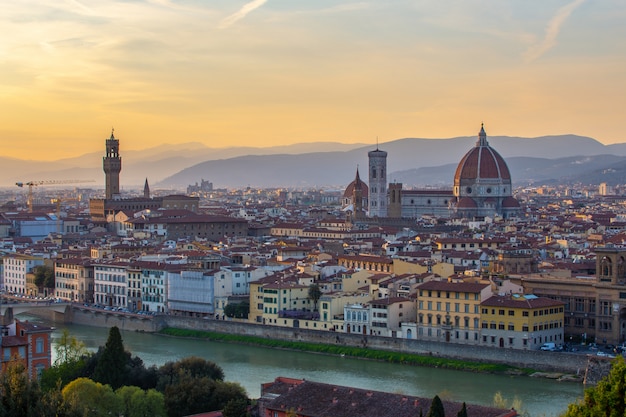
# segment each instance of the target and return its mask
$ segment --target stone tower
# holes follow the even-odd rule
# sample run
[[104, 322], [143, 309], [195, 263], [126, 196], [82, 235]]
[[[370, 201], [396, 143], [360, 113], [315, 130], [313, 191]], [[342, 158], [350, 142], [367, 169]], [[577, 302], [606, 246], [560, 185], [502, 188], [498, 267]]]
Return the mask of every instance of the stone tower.
[[119, 198], [120, 188], [119, 176], [121, 169], [121, 158], [119, 154], [119, 141], [114, 136], [113, 128], [112, 130], [110, 138], [106, 140], [106, 155], [103, 159], [103, 169], [105, 173], [105, 198], [108, 200]]
[[357, 168], [356, 177], [354, 183], [352, 202], [353, 206], [353, 216], [354, 220], [361, 220], [364, 216], [364, 201], [363, 191], [364, 185], [360, 178], [358, 169]]
[[402, 218], [402, 183], [390, 183], [389, 186], [389, 197], [387, 217], [392, 218]]
[[144, 185], [144, 189], [143, 193], [144, 195], [144, 199], [150, 199], [150, 190], [148, 180], [146, 177]]
[[369, 205], [368, 207], [369, 217], [379, 217], [383, 218], [388, 216], [387, 205], [387, 179], [386, 175], [387, 161], [387, 152], [378, 149], [378, 146], [375, 150], [368, 152], [369, 164]]

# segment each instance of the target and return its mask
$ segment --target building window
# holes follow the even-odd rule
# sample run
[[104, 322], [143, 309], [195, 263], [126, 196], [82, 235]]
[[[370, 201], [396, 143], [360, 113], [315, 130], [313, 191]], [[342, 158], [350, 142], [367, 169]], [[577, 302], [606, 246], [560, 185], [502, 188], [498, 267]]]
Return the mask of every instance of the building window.
[[35, 342], [35, 352], [39, 353], [43, 353], [43, 337], [38, 337], [36, 341]]

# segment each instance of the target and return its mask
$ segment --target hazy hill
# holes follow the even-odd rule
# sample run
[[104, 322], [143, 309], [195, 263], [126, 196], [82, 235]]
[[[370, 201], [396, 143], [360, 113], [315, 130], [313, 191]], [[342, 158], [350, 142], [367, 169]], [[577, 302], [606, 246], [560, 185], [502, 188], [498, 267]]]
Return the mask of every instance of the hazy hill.
[[[264, 148], [243, 147], [211, 148], [195, 142], [172, 145], [162, 145], [143, 150], [124, 150], [124, 141], [121, 137], [122, 170], [121, 181], [123, 187], [141, 186], [147, 177], [152, 188], [177, 186], [184, 187], [204, 179], [213, 182], [215, 187], [235, 187], [244, 186], [267, 187], [344, 186], [354, 178], [356, 167], [360, 167], [362, 178], [367, 179], [367, 152], [375, 149], [375, 145], [329, 143], [323, 142]], [[605, 164], [620, 164], [618, 159], [609, 160], [607, 157], [626, 156], [626, 144], [604, 145], [592, 138], [570, 135], [530, 138], [508, 137], [488, 137], [488, 141], [508, 161], [515, 182], [539, 181], [554, 178], [574, 178], [576, 170], [589, 173], [589, 179], [602, 177], [591, 172], [602, 172]], [[426, 139], [404, 138], [380, 144], [379, 148], [388, 152], [388, 168], [391, 180], [420, 186], [433, 185], [450, 186], [456, 165], [462, 156], [475, 145], [476, 137], [458, 137], [449, 139]], [[57, 179], [89, 179], [97, 181], [92, 186], [103, 187], [104, 177], [101, 165], [104, 151], [50, 162], [20, 160], [0, 157], [0, 185], [11, 186], [18, 181]], [[573, 158], [570, 162], [564, 161], [556, 163], [550, 159]], [[579, 155], [594, 156], [587, 163]]]
[[[315, 153], [296, 155], [273, 155], [240, 157], [217, 161], [206, 161], [186, 169], [163, 180], [160, 184], [169, 187], [193, 183], [202, 178], [211, 180], [216, 187], [250, 186], [257, 187], [291, 187], [321, 185], [342, 187], [348, 184], [354, 177], [358, 165], [363, 179], [367, 179], [367, 153], [376, 146], [366, 146], [345, 152]], [[543, 180], [573, 178], [576, 173], [600, 168], [606, 164], [616, 163], [619, 158], [608, 154], [607, 147], [593, 139], [571, 135], [534, 138], [493, 137], [488, 139], [490, 143], [508, 162], [516, 183], [534, 182]], [[476, 138], [465, 137], [439, 140], [423, 139], [402, 139], [382, 144], [379, 148], [388, 152], [388, 162], [389, 180], [416, 186], [450, 186], [456, 166], [463, 155], [475, 145]], [[603, 157], [586, 159], [578, 155], [604, 155]], [[546, 156], [565, 159], [557, 163]]]
[[[571, 157], [554, 159], [526, 157], [512, 157], [507, 159], [507, 164], [511, 173], [514, 183], [518, 185], [527, 184], [577, 183], [598, 184], [605, 181], [611, 185], [626, 182], [626, 157], [610, 155], [598, 155], [586, 157]], [[451, 188], [457, 163], [433, 167], [426, 167], [415, 169], [392, 172], [389, 181], [402, 183], [408, 186], [421, 187], [436, 186], [434, 187]], [[620, 182], [620, 173], [623, 178]]]
[[[289, 154], [298, 154], [315, 151], [321, 148], [331, 151], [343, 151], [364, 146], [363, 144], [345, 144], [332, 142], [308, 143], [262, 148], [246, 147], [212, 148], [196, 142], [162, 145], [143, 150], [124, 150], [124, 143], [122, 138], [120, 142], [122, 161], [121, 183], [123, 187], [142, 185], [147, 177], [151, 184], [155, 183], [186, 168], [204, 161], [225, 159], [248, 155]], [[102, 168], [103, 151], [55, 161], [37, 161], [0, 157], [0, 186], [13, 186], [17, 181], [26, 182], [34, 180], [89, 179], [94, 180], [103, 188], [104, 176]]]

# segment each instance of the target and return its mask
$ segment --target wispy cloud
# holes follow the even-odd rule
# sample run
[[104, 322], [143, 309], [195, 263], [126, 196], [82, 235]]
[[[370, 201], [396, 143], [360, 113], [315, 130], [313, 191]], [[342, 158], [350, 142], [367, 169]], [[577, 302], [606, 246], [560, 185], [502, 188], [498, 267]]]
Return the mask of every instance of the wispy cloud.
[[268, 0], [254, 0], [244, 5], [240, 10], [225, 18], [220, 22], [219, 27], [221, 29], [227, 28], [239, 20], [243, 18], [248, 14], [258, 8], [265, 4]]
[[560, 8], [554, 16], [549, 22], [547, 26], [544, 38], [538, 43], [530, 47], [525, 54], [525, 61], [529, 63], [537, 59], [556, 45], [556, 39], [558, 36], [562, 26], [576, 8], [580, 6], [585, 0], [575, 0], [570, 3]]

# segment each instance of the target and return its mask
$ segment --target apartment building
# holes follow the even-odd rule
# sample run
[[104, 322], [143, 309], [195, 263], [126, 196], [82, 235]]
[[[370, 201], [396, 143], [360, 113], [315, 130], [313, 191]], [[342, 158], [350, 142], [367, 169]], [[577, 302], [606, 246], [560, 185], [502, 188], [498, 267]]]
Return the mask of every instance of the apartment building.
[[521, 349], [538, 349], [543, 343], [550, 342], [560, 344], [564, 342], [564, 303], [548, 298], [531, 295], [513, 294], [511, 295], [494, 295], [481, 303], [481, 341], [483, 345], [495, 347]]
[[0, 359], [2, 372], [11, 361], [19, 361], [24, 364], [29, 376], [34, 379], [39, 377], [43, 371], [51, 366], [52, 347], [51, 344], [51, 336], [53, 328], [15, 319], [5, 328], [4, 333], [0, 335], [0, 344], [2, 351], [2, 355]]
[[128, 297], [127, 293], [128, 287], [128, 280], [127, 269], [129, 266], [129, 262], [116, 262], [113, 261], [105, 263], [98, 263], [94, 264], [94, 303], [107, 307], [128, 308]]
[[54, 296], [67, 301], [81, 303], [94, 303], [94, 268], [91, 260], [79, 258], [68, 258], [66, 259], [59, 259], [54, 262], [55, 285]]
[[417, 286], [417, 326], [418, 338], [457, 343], [480, 344], [480, 307], [482, 302], [492, 296], [491, 285], [487, 283], [477, 283], [438, 281], [429, 281]]
[[26, 287], [27, 279], [26, 275], [32, 273], [34, 268], [40, 265], [44, 265], [44, 258], [21, 254], [13, 253], [6, 255], [3, 259], [4, 263], [3, 274], [3, 287], [6, 291], [17, 294], [26, 294]]

